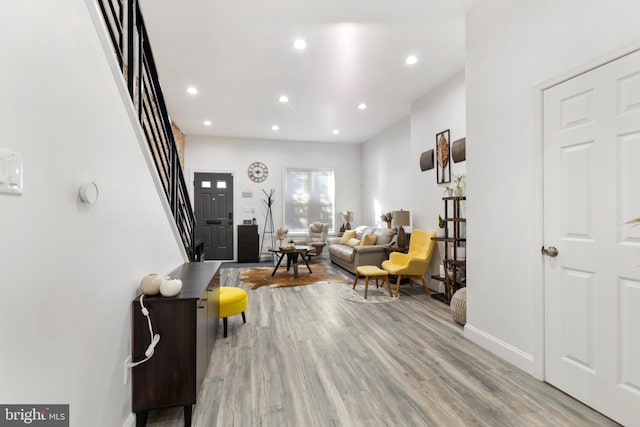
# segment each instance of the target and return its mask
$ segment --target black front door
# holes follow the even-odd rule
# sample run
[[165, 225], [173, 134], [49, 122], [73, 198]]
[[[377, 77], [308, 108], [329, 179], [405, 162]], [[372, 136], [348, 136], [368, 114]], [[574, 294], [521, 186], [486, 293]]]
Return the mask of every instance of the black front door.
[[195, 173], [194, 185], [196, 230], [196, 239], [201, 239], [204, 244], [205, 260], [232, 260], [234, 252], [233, 243], [233, 175], [229, 173]]

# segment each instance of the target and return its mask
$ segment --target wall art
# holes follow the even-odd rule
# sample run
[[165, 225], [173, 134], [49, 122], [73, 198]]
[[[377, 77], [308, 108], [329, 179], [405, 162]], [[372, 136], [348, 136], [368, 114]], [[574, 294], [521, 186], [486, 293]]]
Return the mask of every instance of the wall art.
[[466, 138], [462, 138], [455, 141], [451, 144], [451, 155], [453, 162], [458, 163], [466, 160]]
[[420, 159], [420, 165], [421, 171], [424, 171], [429, 170], [434, 168], [434, 151], [433, 149], [425, 151], [421, 154]]
[[438, 184], [445, 183], [449, 183], [451, 180], [450, 155], [450, 132], [448, 129], [437, 134], [436, 135], [436, 146], [437, 170], [436, 180]]

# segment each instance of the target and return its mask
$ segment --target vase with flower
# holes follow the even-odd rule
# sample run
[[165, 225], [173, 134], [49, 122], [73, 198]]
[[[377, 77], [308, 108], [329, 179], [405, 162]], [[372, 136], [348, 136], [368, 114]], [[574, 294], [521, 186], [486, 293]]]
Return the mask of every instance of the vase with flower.
[[282, 247], [283, 242], [287, 235], [288, 234], [288, 230], [283, 228], [278, 228], [276, 231], [276, 239], [278, 242], [278, 247]]
[[381, 215], [380, 218], [382, 221], [386, 223], [388, 229], [389, 228], [390, 230], [392, 223], [393, 214], [392, 212], [388, 212], [386, 213]]

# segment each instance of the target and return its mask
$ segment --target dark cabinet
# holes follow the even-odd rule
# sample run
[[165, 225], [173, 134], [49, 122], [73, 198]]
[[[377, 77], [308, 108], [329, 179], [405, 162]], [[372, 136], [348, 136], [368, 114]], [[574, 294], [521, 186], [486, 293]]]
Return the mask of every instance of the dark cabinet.
[[237, 262], [259, 262], [259, 242], [258, 225], [238, 225], [238, 251]]
[[[143, 303], [148, 310], [155, 333], [160, 335], [160, 340], [156, 346], [153, 355], [147, 362], [132, 368], [132, 411], [136, 413], [137, 425], [146, 425], [147, 410], [184, 405], [185, 415], [185, 426], [190, 424], [192, 407], [195, 403], [206, 372], [218, 328], [219, 280], [218, 270], [221, 263], [215, 262], [185, 264], [171, 273], [171, 277], [182, 279], [183, 287], [179, 295], [169, 298], [159, 296], [144, 296]], [[137, 297], [133, 302], [132, 323], [133, 361], [143, 360], [150, 341], [150, 335], [146, 317], [141, 312], [140, 301]]]

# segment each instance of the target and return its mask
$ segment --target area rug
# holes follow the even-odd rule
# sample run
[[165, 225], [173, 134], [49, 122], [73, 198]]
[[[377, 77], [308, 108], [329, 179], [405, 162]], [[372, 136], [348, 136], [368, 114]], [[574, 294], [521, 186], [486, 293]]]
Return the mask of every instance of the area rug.
[[271, 275], [273, 271], [273, 267], [255, 267], [244, 270], [240, 273], [240, 278], [243, 284], [251, 287], [251, 289], [257, 289], [264, 286], [277, 287], [286, 287], [306, 285], [323, 282], [340, 283], [349, 283], [350, 279], [343, 275], [333, 271], [324, 263], [310, 264], [313, 273], [310, 273], [304, 263], [298, 266], [299, 275], [295, 279], [293, 275], [293, 267], [288, 272], [285, 266], [280, 266], [275, 275]]
[[398, 301], [398, 298], [389, 296], [389, 292], [385, 285], [384, 287], [376, 288], [375, 283], [370, 281], [366, 300], [364, 297], [364, 281], [359, 281], [355, 289], [352, 289], [352, 285], [342, 287], [336, 292], [338, 296], [348, 301], [371, 304], [385, 303]]

